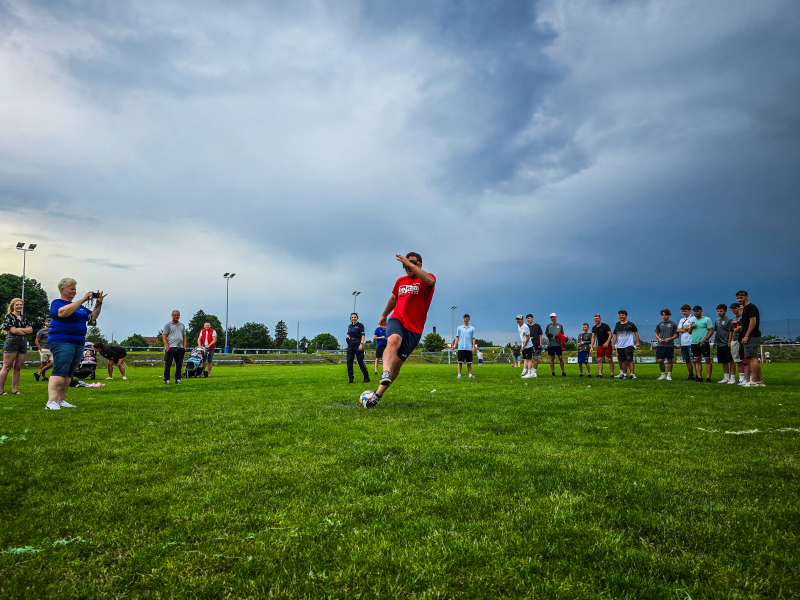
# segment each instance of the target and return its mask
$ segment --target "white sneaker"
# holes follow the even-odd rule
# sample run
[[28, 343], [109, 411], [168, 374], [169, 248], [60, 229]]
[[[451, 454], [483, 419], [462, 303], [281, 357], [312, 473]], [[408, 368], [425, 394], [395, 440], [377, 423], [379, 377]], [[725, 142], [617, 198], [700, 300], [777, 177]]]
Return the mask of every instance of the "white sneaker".
[[46, 404], [46, 410], [60, 410], [61, 407], [59, 405], [56, 401], [48, 401]]
[[58, 401], [58, 405], [62, 408], [72, 408], [76, 407], [76, 406], [69, 403], [65, 400], [61, 400], [63, 401]]
[[621, 373], [619, 374], [613, 377], [613, 378], [620, 379], [624, 379], [626, 378], [625, 374]]
[[636, 378], [635, 374], [632, 374], [627, 378], [635, 380]]
[[457, 377], [457, 379], [461, 379], [461, 374], [458, 374]]
[[727, 381], [727, 384], [737, 384], [737, 381], [735, 379], [731, 378]]
[[535, 370], [533, 371], [529, 371], [529, 375], [530, 374], [532, 373], [531, 377], [536, 378], [538, 376], [536, 371]]
[[668, 373], [666, 377], [667, 382], [668, 381], [672, 381], [671, 374]]
[[525, 378], [526, 377], [528, 372], [527, 370], [523, 370], [521, 374], [521, 378]]
[[534, 375], [530, 373], [526, 373], [526, 374], [521, 377], [524, 378], [533, 378], [534, 376]]
[[665, 373], [661, 373], [660, 377], [657, 380], [657, 381], [666, 380], [667, 377]]
[[728, 376], [724, 376], [724, 378], [717, 383], [722, 384], [727, 384], [729, 379], [728, 380]]
[[757, 383], [753, 382], [747, 382], [742, 385], [745, 387], [758, 387]]
[[470, 378], [474, 378], [472, 379], [476, 378], [474, 375], [470, 374], [469, 377]]

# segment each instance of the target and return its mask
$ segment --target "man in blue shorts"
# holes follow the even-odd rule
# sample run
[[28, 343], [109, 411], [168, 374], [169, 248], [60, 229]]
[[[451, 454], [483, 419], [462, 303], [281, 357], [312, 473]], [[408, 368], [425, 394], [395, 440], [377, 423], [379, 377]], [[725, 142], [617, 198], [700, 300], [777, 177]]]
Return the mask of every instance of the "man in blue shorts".
[[402, 263], [406, 275], [396, 281], [389, 300], [379, 320], [379, 326], [387, 328], [387, 346], [384, 356], [384, 368], [378, 389], [366, 404], [366, 408], [374, 408], [388, 388], [396, 379], [405, 361], [419, 343], [433, 295], [436, 282], [435, 276], [423, 270], [421, 256], [417, 253], [411, 252], [404, 256], [398, 253], [395, 258]]
[[[674, 340], [679, 336], [677, 324], [671, 321], [671, 311], [667, 308], [660, 310], [662, 321], [656, 326], [655, 331], [658, 345], [656, 349], [657, 355], [657, 360], [661, 374], [658, 380], [667, 380], [672, 381], [671, 376], [673, 368], [674, 352]], [[667, 368], [665, 373], [665, 359], [667, 362]]]
[[375, 329], [373, 337], [376, 344], [376, 355], [374, 367], [374, 374], [378, 374], [378, 366], [380, 360], [382, 362], [383, 353], [385, 349], [387, 339], [385, 327], [380, 326]]
[[475, 330], [470, 324], [470, 315], [466, 313], [463, 317], [463, 324], [458, 327], [454, 344], [458, 347], [457, 357], [458, 365], [458, 372], [457, 379], [461, 378], [463, 364], [467, 364], [469, 378], [475, 378], [472, 372], [473, 355], [476, 349]]
[[590, 368], [589, 357], [591, 349], [592, 339], [592, 335], [589, 331], [589, 326], [587, 322], [582, 325], [583, 332], [578, 335], [578, 361], [580, 372], [580, 377], [583, 377], [583, 365], [586, 364], [587, 373], [589, 378], [592, 377]]

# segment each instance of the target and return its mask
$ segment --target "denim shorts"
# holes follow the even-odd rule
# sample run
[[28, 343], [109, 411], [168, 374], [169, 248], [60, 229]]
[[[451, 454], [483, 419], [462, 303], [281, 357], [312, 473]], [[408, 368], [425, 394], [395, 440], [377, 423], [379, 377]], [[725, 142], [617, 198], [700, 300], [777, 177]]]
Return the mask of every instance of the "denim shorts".
[[680, 346], [681, 350], [681, 356], [683, 361], [688, 363], [693, 362], [693, 358], [690, 346], [686, 345]]
[[61, 341], [50, 342], [50, 349], [53, 355], [53, 360], [54, 364], [52, 369], [51, 376], [71, 378], [74, 374], [83, 357], [84, 349], [84, 345]]
[[25, 335], [15, 335], [8, 332], [3, 349], [3, 353], [12, 353], [27, 354], [27, 340]]
[[212, 363], [213, 361], [216, 348], [212, 349], [208, 349], [207, 351], [206, 358], [206, 362], [208, 363]]

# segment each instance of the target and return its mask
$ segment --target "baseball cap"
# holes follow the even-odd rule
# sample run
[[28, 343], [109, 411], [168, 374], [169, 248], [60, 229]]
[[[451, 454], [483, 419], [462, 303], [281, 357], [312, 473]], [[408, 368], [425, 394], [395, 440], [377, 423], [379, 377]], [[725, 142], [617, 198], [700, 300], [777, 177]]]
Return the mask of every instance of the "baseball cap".
[[738, 308], [742, 305], [738, 302], [733, 302], [730, 306], [731, 309], [736, 308]]
[[697, 305], [696, 305], [691, 309], [694, 310], [703, 310], [701, 306]]
[[557, 316], [556, 313], [552, 313], [548, 316], [553, 317]]
[[519, 319], [521, 320], [523, 319], [523, 315], [520, 314], [516, 316], [515, 319]]

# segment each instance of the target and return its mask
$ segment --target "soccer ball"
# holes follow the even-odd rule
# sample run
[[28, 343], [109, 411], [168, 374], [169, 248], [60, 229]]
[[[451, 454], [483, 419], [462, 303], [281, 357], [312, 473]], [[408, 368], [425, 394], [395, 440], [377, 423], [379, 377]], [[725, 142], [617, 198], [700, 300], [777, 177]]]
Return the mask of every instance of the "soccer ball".
[[374, 395], [373, 391], [368, 390], [363, 392], [360, 396], [359, 402], [363, 408], [369, 408], [368, 403], [372, 399]]

